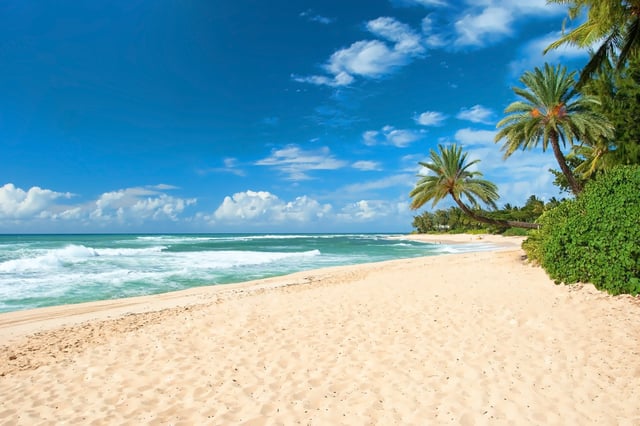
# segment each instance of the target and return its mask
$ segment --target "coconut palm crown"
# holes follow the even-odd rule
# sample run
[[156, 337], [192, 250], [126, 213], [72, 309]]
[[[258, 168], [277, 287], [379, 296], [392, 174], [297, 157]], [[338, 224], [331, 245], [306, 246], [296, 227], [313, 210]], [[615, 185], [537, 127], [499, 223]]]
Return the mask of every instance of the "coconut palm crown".
[[497, 188], [492, 182], [477, 178], [482, 176], [482, 172], [469, 170], [481, 160], [478, 159], [467, 163], [467, 153], [463, 153], [461, 148], [454, 144], [448, 147], [438, 146], [439, 153], [431, 149], [430, 154], [431, 163], [419, 162], [421, 166], [433, 172], [435, 174], [423, 175], [418, 175], [420, 178], [415, 188], [409, 194], [413, 198], [411, 208], [415, 209], [419, 208], [429, 201], [433, 201], [432, 207], [450, 194], [455, 200], [460, 200], [462, 196], [466, 197], [473, 207], [479, 207], [479, 200], [495, 209], [495, 202], [499, 197], [497, 193]]
[[418, 164], [434, 173], [425, 175], [418, 175], [419, 179], [415, 187], [410, 193], [412, 199], [411, 208], [415, 210], [421, 207], [427, 202], [432, 201], [434, 206], [447, 196], [451, 196], [458, 206], [470, 217], [481, 222], [503, 227], [513, 226], [527, 228], [539, 228], [536, 224], [524, 222], [496, 220], [479, 215], [465, 204], [462, 200], [464, 198], [471, 204], [472, 208], [479, 208], [481, 202], [495, 209], [499, 197], [496, 185], [489, 181], [482, 179], [482, 172], [475, 170], [470, 170], [481, 160], [467, 161], [467, 153], [462, 153], [462, 148], [454, 144], [447, 147], [438, 146], [439, 153], [431, 148], [430, 153], [431, 162], [422, 162]]
[[543, 69], [538, 68], [524, 73], [520, 79], [525, 88], [516, 87], [512, 89], [521, 99], [510, 104], [504, 111], [508, 115], [497, 124], [499, 130], [495, 138], [496, 143], [504, 139], [503, 148], [505, 159], [519, 149], [525, 150], [534, 148], [541, 144], [543, 152], [547, 150], [550, 145], [562, 172], [567, 178], [573, 193], [577, 195], [582, 191], [582, 184], [575, 178], [568, 165], [561, 148], [579, 141], [586, 143], [593, 143], [601, 138], [609, 138], [613, 136], [613, 127], [605, 117], [592, 109], [600, 103], [594, 96], [580, 95], [575, 88], [575, 71], [570, 74], [564, 66], [552, 66], [546, 63]]

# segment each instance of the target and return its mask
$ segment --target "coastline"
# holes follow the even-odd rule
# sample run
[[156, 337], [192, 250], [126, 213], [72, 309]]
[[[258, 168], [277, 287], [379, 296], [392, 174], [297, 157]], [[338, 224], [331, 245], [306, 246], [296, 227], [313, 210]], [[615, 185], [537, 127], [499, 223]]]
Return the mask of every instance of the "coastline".
[[613, 423], [632, 424], [640, 422], [640, 366], [640, 308], [637, 298], [607, 296], [589, 285], [557, 286], [540, 269], [523, 263], [518, 237], [494, 241], [492, 236], [415, 236], [442, 243], [489, 242], [498, 246], [497, 250], [387, 261], [361, 265], [328, 268], [238, 284], [198, 288], [166, 294], [0, 314], [0, 419], [16, 424], [53, 423], [61, 421], [104, 424], [123, 421], [153, 423], [205, 422], [219, 424], [309, 423], [326, 424], [416, 424], [421, 422], [470, 424], [512, 421], [516, 423]]
[[488, 243], [504, 249], [517, 249], [521, 248], [522, 242], [527, 238], [518, 236], [511, 236], [505, 237], [500, 235], [488, 234], [410, 234], [401, 238], [416, 241], [437, 244], [451, 244], [449, 245], [476, 243]]

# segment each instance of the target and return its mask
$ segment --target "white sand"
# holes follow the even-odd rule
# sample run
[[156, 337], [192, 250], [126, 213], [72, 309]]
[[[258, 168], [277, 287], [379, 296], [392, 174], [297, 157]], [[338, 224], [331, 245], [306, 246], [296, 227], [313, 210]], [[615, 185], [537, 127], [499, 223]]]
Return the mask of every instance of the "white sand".
[[352, 424], [608, 424], [640, 425], [640, 298], [613, 297], [597, 292], [591, 285], [555, 286], [541, 269], [524, 264], [515, 238], [500, 251], [423, 258], [313, 271], [240, 285], [197, 289], [164, 295], [12, 313], [0, 315], [0, 424], [302, 424], [325, 425]]

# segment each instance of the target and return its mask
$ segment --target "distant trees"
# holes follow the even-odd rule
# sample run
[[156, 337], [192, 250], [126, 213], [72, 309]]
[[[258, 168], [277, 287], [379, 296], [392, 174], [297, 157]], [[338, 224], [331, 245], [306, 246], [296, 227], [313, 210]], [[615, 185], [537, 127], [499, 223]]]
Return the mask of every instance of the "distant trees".
[[[490, 226], [476, 221], [469, 217], [458, 207], [453, 206], [446, 209], [439, 209], [431, 212], [425, 211], [413, 218], [412, 225], [416, 233], [445, 232], [466, 232], [478, 230], [483, 230], [493, 232], [501, 232], [505, 230], [506, 226]], [[508, 203], [494, 211], [479, 211], [481, 215], [504, 221], [517, 221], [534, 223], [540, 216], [544, 212], [557, 206], [561, 202], [555, 198], [551, 198], [546, 204], [534, 195], [531, 195], [524, 205], [519, 207]]]

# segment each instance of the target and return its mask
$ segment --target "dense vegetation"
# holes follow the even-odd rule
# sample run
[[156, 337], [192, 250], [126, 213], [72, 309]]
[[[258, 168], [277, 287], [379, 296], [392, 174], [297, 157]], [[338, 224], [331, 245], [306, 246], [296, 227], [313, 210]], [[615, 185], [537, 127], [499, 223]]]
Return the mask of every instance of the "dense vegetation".
[[640, 166], [617, 166], [587, 184], [582, 195], [574, 200], [565, 201], [559, 206], [544, 213], [540, 219], [541, 229], [532, 232], [523, 246], [530, 259], [538, 261], [554, 281], [567, 283], [591, 282], [599, 289], [615, 294], [627, 293], [636, 294], [640, 293]]
[[[505, 109], [506, 117], [498, 123], [496, 143], [501, 142], [506, 158], [518, 149], [527, 150], [540, 146], [544, 152], [550, 148], [561, 170], [550, 170], [555, 176], [554, 184], [575, 198], [560, 202], [553, 200], [545, 205], [533, 195], [521, 209], [507, 205], [497, 210], [498, 190], [494, 184], [481, 178], [483, 174], [473, 167], [479, 160], [467, 161], [467, 154], [458, 146], [439, 146], [439, 151], [430, 150], [430, 162], [419, 163], [429, 174], [421, 175], [411, 194], [413, 210], [432, 200], [433, 206], [446, 197], [451, 197], [457, 207], [429, 212], [414, 217], [413, 226], [418, 232], [447, 231], [467, 232], [481, 229], [492, 232], [509, 232], [510, 226], [532, 230], [523, 246], [531, 260], [539, 262], [554, 280], [566, 283], [589, 282], [613, 294], [640, 292], [640, 0], [548, 0], [569, 5], [569, 19], [580, 19], [582, 23], [550, 45], [547, 50], [567, 44], [585, 48], [597, 47], [576, 81], [577, 72], [570, 72], [562, 65], [549, 65], [524, 73], [520, 80], [523, 87], [513, 88], [518, 99]], [[490, 210], [482, 210], [481, 203]]]

